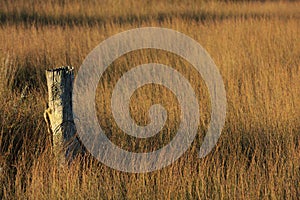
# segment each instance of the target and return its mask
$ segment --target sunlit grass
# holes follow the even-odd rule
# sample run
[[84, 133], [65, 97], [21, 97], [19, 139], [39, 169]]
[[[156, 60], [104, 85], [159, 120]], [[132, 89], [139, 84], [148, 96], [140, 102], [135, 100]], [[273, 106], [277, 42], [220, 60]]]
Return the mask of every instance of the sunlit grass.
[[[29, 1], [1, 2], [0, 55], [1, 82], [0, 87], [0, 165], [3, 171], [0, 175], [0, 197], [7, 199], [59, 199], [63, 198], [76, 199], [234, 199], [297, 199], [300, 195], [300, 131], [300, 87], [300, 57], [299, 2], [231, 3], [196, 1], [192, 3], [177, 1], [133, 2], [128, 1], [104, 2], [98, 5], [95, 0], [85, 4], [81, 1], [56, 1], [44, 3], [33, 3]], [[99, 122], [113, 141], [124, 148], [141, 151], [160, 147], [168, 142], [176, 132], [179, 121], [178, 116], [178, 105], [172, 94], [165, 89], [148, 86], [136, 92], [132, 99], [130, 107], [133, 119], [141, 124], [147, 124], [147, 113], [150, 105], [159, 102], [166, 105], [170, 118], [164, 131], [151, 141], [137, 141], [123, 135], [116, 125], [110, 113], [110, 93], [118, 78], [123, 72], [141, 63], [158, 62], [172, 66], [186, 76], [194, 88], [200, 103], [200, 120], [199, 133], [189, 150], [175, 163], [161, 170], [144, 174], [132, 174], [115, 171], [89, 157], [78, 159], [69, 167], [59, 168], [51, 154], [51, 143], [43, 117], [43, 112], [46, 107], [47, 96], [44, 69], [65, 65], [73, 65], [77, 71], [87, 54], [102, 41], [114, 34], [134, 27], [154, 26], [174, 29], [186, 34], [200, 43], [208, 52], [218, 67], [223, 78], [227, 94], [227, 115], [225, 127], [217, 145], [207, 157], [198, 160], [197, 154], [210, 117], [210, 106], [207, 89], [201, 78], [193, 73], [192, 68], [188, 63], [169, 53], [150, 50], [134, 52], [120, 58], [109, 68], [100, 81], [97, 93], [97, 107], [99, 111]], [[20, 17], [22, 12], [33, 15], [33, 19], [46, 19], [36, 22]], [[27, 86], [26, 98], [21, 98], [21, 94]], [[77, 19], [85, 19], [79, 24], [73, 23]], [[87, 22], [93, 18], [97, 19], [94, 24]], [[163, 21], [159, 17], [159, 13], [164, 13]], [[203, 14], [206, 18], [196, 19]], [[52, 21], [47, 19], [55, 19], [58, 23]]]

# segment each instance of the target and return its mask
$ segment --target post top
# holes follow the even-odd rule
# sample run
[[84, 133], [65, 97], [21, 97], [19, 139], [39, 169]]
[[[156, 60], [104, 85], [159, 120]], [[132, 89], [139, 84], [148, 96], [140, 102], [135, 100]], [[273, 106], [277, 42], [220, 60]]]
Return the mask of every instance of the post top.
[[70, 66], [63, 66], [56, 68], [52, 69], [48, 69], [45, 71], [49, 72], [53, 72], [64, 71], [70, 72], [74, 70], [74, 67]]

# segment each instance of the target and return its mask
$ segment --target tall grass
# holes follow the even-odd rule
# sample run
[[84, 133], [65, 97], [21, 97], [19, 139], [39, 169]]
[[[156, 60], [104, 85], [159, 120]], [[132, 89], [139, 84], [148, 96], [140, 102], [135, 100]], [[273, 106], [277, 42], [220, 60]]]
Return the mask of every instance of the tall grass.
[[[300, 122], [300, 78], [300, 39], [299, 2], [242, 2], [170, 1], [138, 2], [129, 0], [112, 2], [82, 1], [49, 1], [45, 3], [37, 1], [20, 1], [15, 2], [5, 1], [0, 2], [1, 17], [0, 40], [1, 77], [0, 92], [0, 168], [0, 197], [7, 199], [152, 199], [297, 199], [300, 195]], [[201, 115], [198, 135], [190, 148], [177, 162], [161, 170], [143, 174], [133, 174], [120, 172], [109, 168], [89, 156], [75, 160], [71, 166], [59, 168], [51, 153], [51, 143], [43, 117], [43, 112], [46, 106], [47, 96], [44, 69], [65, 65], [73, 65], [77, 71], [87, 54], [104, 39], [118, 32], [144, 26], [152, 26], [172, 28], [188, 35], [200, 43], [209, 53], [219, 68], [225, 83], [228, 104], [226, 123], [217, 145], [209, 155], [202, 159], [197, 159], [197, 153], [209, 121], [210, 104], [207, 90], [200, 76], [195, 75], [187, 62], [169, 53], [152, 50], [136, 51], [122, 57], [115, 61], [100, 80], [97, 92], [97, 106], [100, 116], [99, 121], [112, 141], [122, 147], [136, 151], [143, 151], [164, 146], [174, 135], [179, 122], [177, 101], [167, 89], [151, 85], [136, 92], [130, 105], [132, 116], [139, 124], [147, 124], [147, 109], [154, 103], [159, 102], [166, 106], [170, 116], [163, 131], [150, 141], [138, 141], [128, 137], [119, 130], [110, 114], [110, 94], [114, 85], [123, 72], [141, 63], [158, 62], [170, 65], [186, 76], [194, 88], [200, 103], [200, 111]]]

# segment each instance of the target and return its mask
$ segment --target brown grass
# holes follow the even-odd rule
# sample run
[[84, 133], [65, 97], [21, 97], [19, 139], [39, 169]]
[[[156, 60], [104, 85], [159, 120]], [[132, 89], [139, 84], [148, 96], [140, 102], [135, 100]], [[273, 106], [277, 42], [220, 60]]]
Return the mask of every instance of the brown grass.
[[[297, 199], [300, 195], [300, 122], [300, 70], [300, 38], [299, 3], [279, 1], [273, 2], [263, 2], [179, 1], [155, 1], [146, 3], [146, 1], [90, 1], [51, 1], [45, 2], [20, 0], [16, 2], [4, 1], [0, 2], [0, 57], [1, 61], [0, 68], [0, 153], [0, 197], [7, 199], [193, 199]], [[198, 41], [209, 53], [219, 68], [225, 83], [228, 104], [226, 124], [217, 145], [209, 155], [202, 159], [197, 159], [197, 153], [208, 123], [210, 106], [207, 90], [201, 78], [193, 73], [189, 64], [170, 53], [147, 50], [134, 52], [118, 59], [108, 70], [100, 82], [97, 92], [97, 107], [104, 120], [99, 120], [109, 137], [121, 147], [137, 151], [144, 151], [163, 146], [173, 137], [178, 123], [178, 106], [175, 98], [166, 89], [152, 86], [146, 87], [136, 93], [130, 105], [133, 117], [139, 124], [147, 124], [147, 108], [157, 101], [166, 106], [170, 116], [166, 128], [150, 141], [138, 141], [128, 137], [119, 130], [111, 116], [108, 103], [111, 91], [121, 73], [138, 64], [156, 61], [176, 68], [190, 80], [200, 102], [201, 121], [197, 137], [187, 152], [175, 163], [161, 170], [143, 174], [134, 174], [119, 172], [109, 168], [88, 156], [77, 160], [69, 167], [58, 168], [51, 153], [50, 140], [43, 117], [43, 112], [46, 106], [47, 96], [44, 69], [65, 65], [72, 65], [77, 70], [88, 53], [105, 38], [121, 31], [143, 26], [152, 26], [172, 28], [188, 35]], [[26, 93], [26, 98], [21, 98], [22, 91]]]

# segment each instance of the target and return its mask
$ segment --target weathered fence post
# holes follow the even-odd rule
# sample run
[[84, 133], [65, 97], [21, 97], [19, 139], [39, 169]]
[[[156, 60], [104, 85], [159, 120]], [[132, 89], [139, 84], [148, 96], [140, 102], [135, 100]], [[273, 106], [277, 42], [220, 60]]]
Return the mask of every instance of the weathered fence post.
[[48, 126], [48, 129], [52, 136], [52, 144], [53, 152], [56, 158], [60, 164], [69, 163], [77, 154], [82, 152], [82, 148], [78, 139], [76, 136], [76, 128], [74, 123], [72, 107], [72, 93], [74, 77], [73, 67], [62, 67], [56, 69], [46, 70], [46, 75], [49, 99], [48, 102], [48, 107], [45, 111], [44, 115], [46, 122]]

